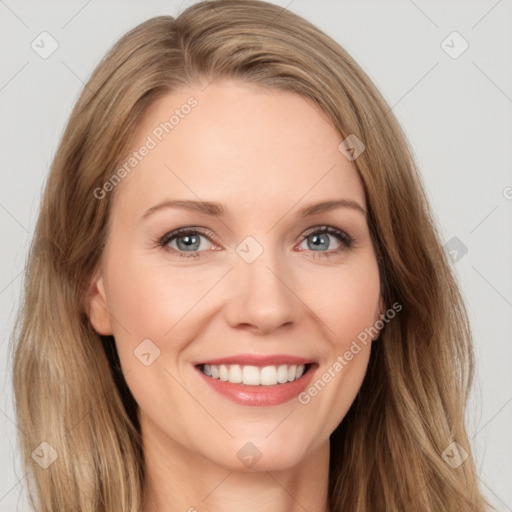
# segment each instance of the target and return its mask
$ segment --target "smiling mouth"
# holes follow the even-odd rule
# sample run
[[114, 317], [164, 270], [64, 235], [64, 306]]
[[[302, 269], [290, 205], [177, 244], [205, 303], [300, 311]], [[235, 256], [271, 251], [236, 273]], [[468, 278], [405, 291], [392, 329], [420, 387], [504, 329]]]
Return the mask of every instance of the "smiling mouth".
[[251, 365], [229, 364], [211, 365], [213, 364], [200, 364], [196, 366], [203, 374], [211, 378], [222, 381], [229, 382], [233, 384], [242, 384], [246, 386], [270, 386], [286, 384], [301, 379], [316, 363], [310, 363], [308, 364], [292, 364], [270, 365], [262, 367]]

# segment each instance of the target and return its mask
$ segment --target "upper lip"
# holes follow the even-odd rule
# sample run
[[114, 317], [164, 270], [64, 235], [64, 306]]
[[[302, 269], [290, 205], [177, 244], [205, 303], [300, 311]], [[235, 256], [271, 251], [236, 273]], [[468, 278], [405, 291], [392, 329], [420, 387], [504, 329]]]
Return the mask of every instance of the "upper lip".
[[269, 366], [276, 366], [285, 364], [292, 365], [309, 364], [314, 362], [313, 360], [292, 355], [284, 354], [262, 355], [264, 354], [239, 354], [215, 359], [205, 360], [194, 363], [196, 366], [205, 364], [212, 365], [230, 364], [249, 365], [260, 367]]

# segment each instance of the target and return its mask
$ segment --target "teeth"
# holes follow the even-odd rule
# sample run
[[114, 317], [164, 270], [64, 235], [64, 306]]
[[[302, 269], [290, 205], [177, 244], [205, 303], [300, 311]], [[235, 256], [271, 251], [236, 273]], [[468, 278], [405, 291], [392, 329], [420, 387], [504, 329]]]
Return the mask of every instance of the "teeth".
[[285, 383], [288, 382], [288, 367], [285, 365], [281, 365], [278, 367], [277, 374], [277, 382], [281, 383]]
[[287, 379], [288, 381], [292, 381], [301, 376], [297, 374], [297, 365], [293, 365], [288, 368], [288, 372]]
[[260, 380], [262, 385], [276, 384], [277, 382], [277, 375], [278, 371], [275, 366], [269, 366], [262, 368], [260, 371]]
[[228, 372], [228, 367], [227, 369], [225, 365], [220, 365], [219, 370], [220, 380], [223, 381], [227, 381], [229, 377]]
[[228, 381], [232, 383], [242, 383], [245, 385], [253, 386], [264, 385], [268, 386], [290, 382], [299, 379], [303, 374], [305, 369], [305, 365], [290, 365], [268, 366], [261, 368], [249, 365], [209, 365], [205, 364], [203, 367], [203, 374], [222, 381]]
[[229, 368], [229, 378], [228, 380], [233, 383], [241, 383], [243, 380], [243, 375], [241, 367], [238, 365], [231, 365]]
[[254, 385], [252, 386], [260, 385], [261, 378], [260, 371], [257, 367], [253, 366], [243, 366], [242, 371], [242, 382], [247, 385]]

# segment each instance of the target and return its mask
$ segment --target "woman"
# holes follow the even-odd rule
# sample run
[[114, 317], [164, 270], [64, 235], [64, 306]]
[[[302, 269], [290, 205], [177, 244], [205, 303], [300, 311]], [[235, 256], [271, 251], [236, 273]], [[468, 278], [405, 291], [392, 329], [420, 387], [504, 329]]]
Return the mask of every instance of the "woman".
[[441, 244], [413, 159], [398, 123], [370, 79], [338, 44], [306, 21], [284, 9], [256, 0], [198, 2], [175, 19], [164, 15], [146, 21], [122, 37], [95, 70], [75, 106], [50, 171], [28, 265], [24, 300], [17, 326], [14, 385], [23, 454], [34, 485], [32, 496], [36, 510], [125, 511], [191, 510], [430, 511], [483, 511], [488, 505], [480, 492], [464, 421], [464, 410], [473, 375], [472, 341], [466, 312]]

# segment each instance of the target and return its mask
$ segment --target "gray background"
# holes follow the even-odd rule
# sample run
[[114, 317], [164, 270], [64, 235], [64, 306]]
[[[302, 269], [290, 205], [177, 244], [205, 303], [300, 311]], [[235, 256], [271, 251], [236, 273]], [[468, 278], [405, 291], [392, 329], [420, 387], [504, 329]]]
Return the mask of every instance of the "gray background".
[[[458, 254], [453, 264], [465, 298], [474, 332], [478, 367], [468, 415], [468, 427], [483, 491], [499, 511], [512, 511], [512, 371], [512, 271], [512, 137], [512, 4], [511, 0], [451, 1], [402, 0], [373, 2], [284, 0], [273, 2], [304, 16], [344, 46], [375, 82], [403, 126], [413, 148], [445, 243]], [[37, 216], [41, 191], [63, 127], [82, 87], [106, 50], [126, 31], [147, 18], [162, 14], [176, 15], [194, 1], [37, 1], [0, 0], [0, 107], [1, 111], [0, 168], [0, 234], [1, 238], [0, 311], [1, 318], [0, 377], [0, 512], [29, 510], [17, 447], [8, 356], [8, 340], [19, 299], [27, 250]], [[30, 46], [44, 30], [50, 33], [60, 46], [45, 60]], [[448, 54], [441, 43], [455, 30], [470, 44], [467, 50], [455, 59]], [[461, 48], [461, 41], [450, 37], [447, 42], [453, 54]]]

